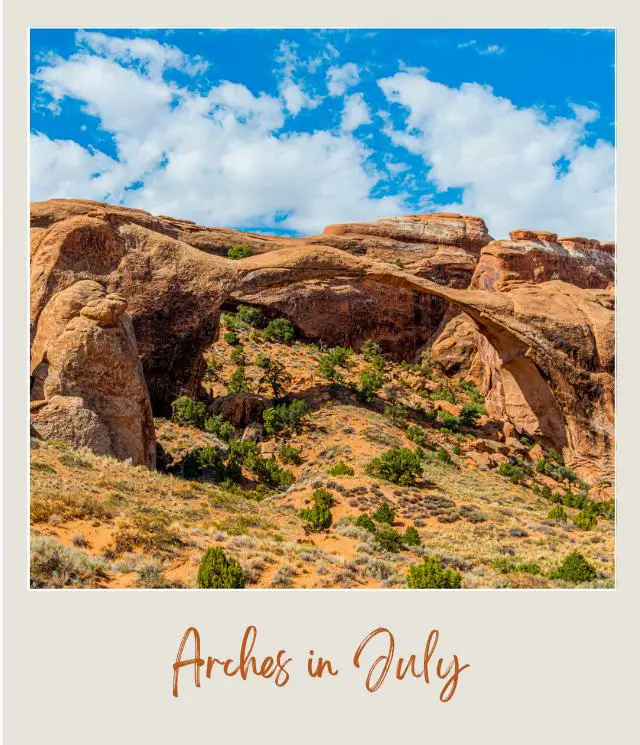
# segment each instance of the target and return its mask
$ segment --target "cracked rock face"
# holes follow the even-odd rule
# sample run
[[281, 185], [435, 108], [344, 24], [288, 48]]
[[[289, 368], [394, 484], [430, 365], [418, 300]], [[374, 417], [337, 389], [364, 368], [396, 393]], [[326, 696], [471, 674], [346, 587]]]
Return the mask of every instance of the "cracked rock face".
[[155, 463], [155, 441], [150, 401], [130, 319], [125, 315], [126, 301], [120, 296], [106, 294], [103, 287], [94, 281], [81, 280], [54, 295], [41, 314], [32, 350], [32, 425], [40, 436], [67, 441], [77, 447], [87, 447], [97, 453], [153, 467]]
[[[517, 231], [510, 241], [492, 241], [481, 218], [445, 214], [411, 216], [329, 227], [321, 236], [292, 239], [238, 233], [92, 202], [55, 200], [33, 205], [31, 272], [33, 411], [34, 426], [43, 433], [149, 465], [154, 456], [151, 410], [166, 415], [170, 402], [181, 394], [197, 396], [204, 371], [203, 350], [217, 337], [220, 308], [246, 301], [291, 319], [308, 338], [358, 347], [365, 338], [377, 338], [395, 355], [408, 359], [427, 344], [451, 366], [451, 372], [463, 371], [482, 378], [491, 414], [512, 423], [517, 432], [545, 436], [564, 452], [568, 462], [586, 475], [612, 472], [614, 335], [613, 246], [580, 238], [558, 238], [549, 232]], [[219, 255], [237, 243], [251, 245], [255, 255], [237, 262]]]

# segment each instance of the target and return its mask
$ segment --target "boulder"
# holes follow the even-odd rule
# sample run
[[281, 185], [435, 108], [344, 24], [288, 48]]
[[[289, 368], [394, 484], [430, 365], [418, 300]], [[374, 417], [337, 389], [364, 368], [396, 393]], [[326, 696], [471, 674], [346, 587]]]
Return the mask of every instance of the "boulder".
[[214, 399], [209, 408], [212, 415], [221, 415], [224, 420], [229, 422], [237, 427], [244, 427], [253, 423], [261, 422], [263, 412], [269, 406], [269, 401], [263, 397], [256, 394], [246, 393], [242, 394], [230, 395], [219, 397]]
[[53, 295], [41, 313], [32, 349], [31, 369], [32, 377], [32, 425], [42, 437], [59, 439], [78, 447], [87, 447], [97, 453], [153, 467], [155, 463], [155, 441], [151, 406], [131, 322], [125, 312], [127, 302], [120, 296], [106, 293], [103, 287], [95, 282], [84, 279]]

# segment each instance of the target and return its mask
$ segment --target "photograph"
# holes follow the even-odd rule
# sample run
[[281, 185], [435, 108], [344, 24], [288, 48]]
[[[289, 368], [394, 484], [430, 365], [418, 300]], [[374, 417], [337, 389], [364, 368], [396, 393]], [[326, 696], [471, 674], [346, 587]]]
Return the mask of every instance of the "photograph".
[[30, 374], [30, 522], [17, 527], [30, 537], [29, 588], [40, 589], [492, 590], [613, 590], [616, 586], [615, 401], [616, 125], [616, 31], [608, 28], [35, 28], [29, 30]]

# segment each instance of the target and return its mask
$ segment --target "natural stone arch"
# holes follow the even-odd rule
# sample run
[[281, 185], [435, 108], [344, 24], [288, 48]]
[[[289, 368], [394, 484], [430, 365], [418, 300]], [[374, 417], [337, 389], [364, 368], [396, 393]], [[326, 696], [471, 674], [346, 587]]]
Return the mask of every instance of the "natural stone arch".
[[[339, 278], [355, 283], [377, 283], [431, 295], [452, 303], [472, 318], [478, 329], [481, 350], [487, 367], [487, 391], [493, 411], [513, 421], [521, 431], [545, 435], [581, 465], [594, 466], [606, 473], [611, 471], [613, 399], [613, 300], [611, 291], [581, 289], [560, 281], [518, 285], [505, 292], [453, 289], [416, 276], [386, 263], [373, 263], [340, 250], [303, 243], [234, 262], [191, 246], [131, 217], [129, 211], [97, 206], [95, 210], [36, 227], [32, 252], [32, 322], [37, 332], [41, 314], [54, 295], [81, 280], [97, 281], [106, 291], [126, 300], [126, 315], [131, 318], [146, 382], [156, 413], [182, 391], [196, 396], [203, 372], [202, 351], [217, 338], [220, 309], [225, 302], [250, 302], [271, 289], [318, 278]], [[64, 329], [50, 328], [42, 344], [42, 355]]]

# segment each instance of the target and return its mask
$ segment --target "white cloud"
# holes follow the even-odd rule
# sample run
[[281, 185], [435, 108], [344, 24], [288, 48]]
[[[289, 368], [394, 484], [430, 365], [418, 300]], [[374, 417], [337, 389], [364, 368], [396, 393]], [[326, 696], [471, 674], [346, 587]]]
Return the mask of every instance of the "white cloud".
[[68, 140], [52, 140], [40, 133], [32, 134], [30, 151], [31, 169], [32, 200], [46, 199], [55, 196], [61, 198], [81, 198], [102, 200], [115, 189], [119, 188], [120, 178], [120, 167], [118, 163], [102, 153], [88, 151], [75, 142]]
[[[34, 76], [38, 102], [60, 111], [72, 99], [113, 142], [114, 156], [36, 132], [31, 141], [31, 199], [62, 197], [94, 198], [187, 218], [206, 224], [316, 232], [330, 223], [409, 213], [407, 193], [431, 193], [431, 184], [440, 192], [460, 188], [461, 196], [447, 205], [419, 203], [420, 211], [447, 209], [484, 216], [493, 235], [503, 238], [512, 228], [536, 228], [603, 238], [613, 238], [614, 204], [614, 149], [609, 143], [584, 140], [598, 113], [593, 107], [571, 103], [572, 116], [549, 118], [538, 108], [520, 108], [473, 82], [454, 89], [429, 80], [423, 71], [411, 68], [379, 81], [386, 105], [376, 107], [374, 121], [398, 148], [388, 148], [376, 141], [377, 154], [356, 137], [358, 128], [373, 121], [363, 94], [347, 92], [359, 79], [360, 71], [354, 63], [329, 68], [325, 106], [342, 107], [340, 126], [334, 130], [296, 131], [291, 125], [297, 113], [320, 104], [319, 93], [308, 88], [311, 71], [336, 59], [333, 51], [303, 61], [294, 45], [281, 45], [275, 95], [256, 92], [239, 83], [221, 80], [205, 89], [201, 78], [197, 89], [168, 82], [167, 69], [191, 70], [199, 64], [174, 47], [148, 39], [123, 39], [95, 33], [80, 33], [78, 52], [66, 58], [47, 56]], [[375, 199], [369, 195], [387, 179], [386, 195], [394, 183], [395, 195]], [[415, 168], [416, 155], [424, 166]]]
[[302, 110], [306, 108], [315, 108], [322, 102], [319, 96], [312, 97], [305, 89], [302, 82], [302, 76], [307, 72], [315, 71], [323, 60], [323, 55], [304, 62], [297, 53], [298, 45], [294, 43], [282, 42], [279, 48], [279, 55], [275, 60], [281, 65], [279, 91], [281, 97], [288, 112], [295, 116]]
[[501, 54], [505, 52], [504, 48], [498, 45], [494, 44], [488, 46], [478, 52], [483, 55], [494, 54]]
[[353, 131], [359, 127], [371, 123], [370, 113], [362, 93], [357, 93], [346, 98], [342, 114], [341, 128], [346, 131]]
[[358, 66], [353, 63], [347, 63], [341, 66], [332, 66], [327, 72], [327, 88], [329, 95], [335, 97], [344, 95], [347, 89], [352, 86], [357, 85], [360, 80], [360, 71]]
[[[548, 118], [537, 108], [518, 108], [509, 100], [496, 96], [490, 89], [473, 83], [451, 88], [415, 74], [400, 73], [378, 81], [386, 99], [403, 107], [407, 116], [405, 127], [385, 125], [385, 131], [395, 144], [421, 157], [428, 168], [428, 177], [440, 190], [463, 189], [462, 199], [440, 208], [480, 215], [486, 219], [491, 233], [497, 237], [505, 237], [509, 231], [518, 228], [546, 229], [566, 234], [579, 234], [606, 239], [613, 238], [614, 206], [614, 148], [603, 141], [590, 146], [584, 142], [587, 124], [597, 116], [596, 110], [574, 106], [575, 118]], [[559, 160], [567, 165], [562, 171], [556, 167]]]
[[[176, 87], [159, 75], [162, 59], [134, 68], [122, 62], [119, 46], [113, 47], [113, 57], [100, 39], [100, 55], [86, 45], [69, 59], [50, 59], [33, 78], [61, 107], [72, 98], [112, 137], [118, 159], [87, 150], [74, 142], [53, 140], [39, 133], [31, 136], [31, 195], [34, 200], [56, 197], [81, 197], [118, 202], [155, 212], [189, 218], [207, 225], [241, 225], [267, 229], [276, 227], [313, 234], [332, 222], [369, 219], [406, 212], [402, 196], [370, 198], [371, 191], [387, 173], [375, 171], [369, 160], [371, 151], [347, 131], [318, 131], [307, 133], [282, 130], [287, 121], [303, 104], [291, 85], [298, 85], [296, 50], [282, 49], [283, 74], [279, 97], [254, 93], [243, 85], [223, 80], [207, 91]], [[356, 105], [352, 106], [351, 125], [356, 126]], [[357, 116], [363, 121], [362, 108]]]
[[199, 57], [190, 58], [175, 46], [163, 44], [153, 39], [139, 38], [124, 38], [108, 35], [98, 32], [87, 32], [81, 31], [76, 34], [76, 43], [99, 55], [129, 64], [139, 62], [146, 71], [152, 76], [158, 76], [166, 69], [175, 69], [180, 70], [190, 75], [195, 75], [207, 69], [208, 63]]
[[497, 44], [494, 44], [483, 47], [478, 44], [477, 40], [473, 39], [457, 44], [457, 49], [471, 49], [481, 55], [489, 55], [493, 54], [498, 55], [504, 53], [505, 49]]

